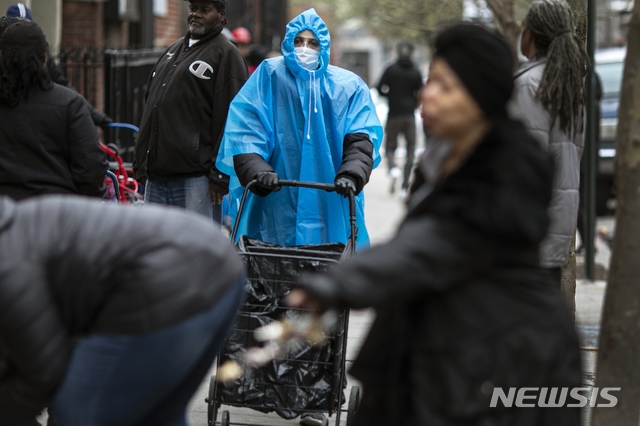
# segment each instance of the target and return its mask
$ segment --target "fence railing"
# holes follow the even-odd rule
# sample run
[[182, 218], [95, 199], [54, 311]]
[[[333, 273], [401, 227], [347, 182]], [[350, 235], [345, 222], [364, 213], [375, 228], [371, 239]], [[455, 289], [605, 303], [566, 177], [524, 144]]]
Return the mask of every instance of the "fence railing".
[[[99, 110], [103, 111], [115, 121], [139, 125], [142, 114], [147, 83], [153, 66], [161, 54], [162, 50], [144, 49], [127, 49], [123, 50], [84, 48], [62, 48], [58, 56], [59, 66], [71, 85]], [[116, 131], [105, 132], [106, 142], [113, 142], [119, 144], [124, 161], [129, 162], [133, 160], [134, 135], [130, 131]]]

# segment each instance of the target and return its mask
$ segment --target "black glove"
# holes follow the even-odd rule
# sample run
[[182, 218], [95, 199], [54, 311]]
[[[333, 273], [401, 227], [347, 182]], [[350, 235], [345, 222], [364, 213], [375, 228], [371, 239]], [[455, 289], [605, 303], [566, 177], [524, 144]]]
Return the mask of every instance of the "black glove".
[[347, 198], [350, 192], [355, 195], [356, 191], [356, 185], [354, 180], [345, 176], [341, 176], [336, 178], [334, 182], [335, 186], [335, 192]]
[[256, 175], [256, 184], [254, 184], [258, 186], [259, 191], [255, 191], [256, 195], [265, 196], [272, 192], [276, 192], [280, 190], [278, 174], [274, 172], [261, 172]]

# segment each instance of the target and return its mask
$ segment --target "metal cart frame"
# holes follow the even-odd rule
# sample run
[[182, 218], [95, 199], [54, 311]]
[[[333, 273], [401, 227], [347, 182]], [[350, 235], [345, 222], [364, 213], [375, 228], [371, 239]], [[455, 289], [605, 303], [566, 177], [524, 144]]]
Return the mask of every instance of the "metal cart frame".
[[[344, 388], [346, 384], [346, 352], [348, 331], [349, 309], [340, 312], [338, 326], [330, 339], [331, 359], [314, 363], [331, 377], [331, 385], [327, 400], [329, 406], [301, 410], [299, 407], [286, 407], [296, 412], [312, 413], [310, 412], [327, 413], [335, 418], [335, 425], [339, 426], [344, 398]], [[259, 257], [271, 261], [276, 265], [280, 261], [286, 261], [291, 268], [291, 261], [298, 265], [312, 263], [321, 269], [349, 257], [355, 252], [357, 231], [354, 194], [350, 193], [349, 198], [349, 210], [351, 235], [344, 249], [333, 259], [329, 258], [326, 253], [314, 251], [312, 245], [310, 249], [297, 250], [295, 255], [291, 251], [292, 247], [270, 246], [271, 253], [261, 250], [257, 247], [240, 252], [248, 266], [248, 278], [250, 284], [253, 279], [265, 280], [270, 278], [262, 276], [254, 276], [250, 266], [251, 260]], [[207, 417], [209, 426], [216, 425], [217, 414], [222, 404], [232, 406], [249, 408], [264, 412], [275, 411], [273, 407], [265, 404], [264, 398], [260, 401], [223, 401], [221, 395], [221, 384], [216, 381], [216, 372], [221, 360], [220, 355], [216, 361], [216, 367], [210, 379], [208, 397], [204, 400], [208, 404]], [[250, 336], [255, 328], [251, 323], [251, 315], [267, 307], [248, 299], [241, 311], [240, 317], [234, 328], [235, 335], [246, 336], [246, 348], [252, 343]], [[360, 404], [360, 390], [358, 386], [352, 386], [347, 410], [347, 425], [353, 425], [355, 416]], [[288, 180], [280, 180], [279, 186], [301, 187], [322, 190], [329, 192], [334, 192], [336, 185]], [[231, 241], [235, 240], [241, 217], [249, 190], [256, 181], [252, 181], [245, 188], [231, 234]], [[269, 382], [268, 386], [281, 386], [284, 394], [289, 391], [305, 392], [304, 386], [294, 384]], [[274, 297], [283, 297], [289, 290], [291, 282], [274, 282], [281, 293]], [[305, 309], [276, 307], [277, 315], [300, 311]], [[221, 425], [230, 425], [230, 411], [223, 410], [221, 416]], [[311, 361], [300, 361], [292, 357], [278, 361], [291, 363]], [[273, 274], [278, 275], [276, 266]], [[326, 418], [325, 425], [330, 423]], [[243, 386], [243, 381], [237, 386]]]

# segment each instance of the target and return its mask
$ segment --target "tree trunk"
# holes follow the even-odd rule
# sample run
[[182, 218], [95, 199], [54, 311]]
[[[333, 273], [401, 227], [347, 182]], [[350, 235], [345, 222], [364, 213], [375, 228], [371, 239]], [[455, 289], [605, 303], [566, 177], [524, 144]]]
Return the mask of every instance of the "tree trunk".
[[514, 0], [486, 0], [486, 4], [492, 12], [495, 21], [497, 25], [502, 32], [505, 39], [511, 48], [515, 58], [517, 57], [518, 47], [518, 42], [520, 33], [520, 29], [515, 17], [515, 11]]
[[[567, 259], [562, 269], [562, 277], [561, 284], [562, 290], [575, 321], [576, 297], [576, 265], [575, 242], [575, 236], [571, 245]], [[577, 37], [586, 45], [587, 27], [587, 0], [568, 0], [568, 3], [571, 7], [574, 13]]]
[[617, 146], [615, 180], [617, 196], [616, 227], [601, 326], [596, 378], [596, 387], [618, 387], [622, 389], [616, 395], [619, 401], [615, 408], [595, 408], [592, 417], [592, 425], [597, 426], [624, 425], [638, 425], [640, 421], [640, 371], [638, 367], [640, 340], [640, 263], [637, 258], [640, 241], [640, 204], [637, 199], [640, 188], [640, 2], [635, 2], [628, 34], [628, 47], [622, 86], [616, 141]]

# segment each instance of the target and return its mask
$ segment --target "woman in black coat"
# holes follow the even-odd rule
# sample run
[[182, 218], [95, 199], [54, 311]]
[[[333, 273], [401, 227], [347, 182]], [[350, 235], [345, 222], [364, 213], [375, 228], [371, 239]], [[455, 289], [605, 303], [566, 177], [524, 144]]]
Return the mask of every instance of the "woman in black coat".
[[560, 408], [509, 408], [510, 402], [496, 397], [528, 387], [580, 387], [579, 347], [574, 328], [558, 288], [538, 266], [538, 246], [550, 223], [545, 210], [550, 200], [553, 171], [552, 160], [526, 132], [521, 124], [507, 118], [506, 105], [512, 90], [513, 57], [504, 41], [480, 26], [459, 23], [438, 34], [428, 82], [422, 92], [422, 115], [430, 131], [441, 140], [432, 144], [418, 165], [407, 214], [395, 237], [385, 244], [362, 253], [322, 274], [302, 276], [300, 287], [289, 295], [290, 304], [297, 306], [376, 308], [377, 318], [350, 374], [363, 382], [364, 394], [356, 425], [381, 424], [442, 426], [459, 425], [579, 425], [579, 408]]
[[98, 135], [85, 99], [71, 89], [53, 83], [47, 71], [48, 45], [41, 29], [36, 23], [20, 20], [5, 27], [7, 23], [4, 18], [0, 23], [0, 192], [17, 200], [45, 194], [75, 194], [102, 198], [104, 191], [104, 179], [108, 164], [105, 153], [101, 149], [98, 142]]
[[212, 223], [194, 214], [171, 208], [148, 207], [136, 209], [70, 196], [45, 196], [19, 202], [0, 196], [0, 350], [0, 424], [14, 426], [29, 425], [45, 405], [49, 406], [59, 426], [142, 425], [186, 426], [185, 408], [209, 369], [231, 326], [244, 295], [243, 263], [227, 240]]

